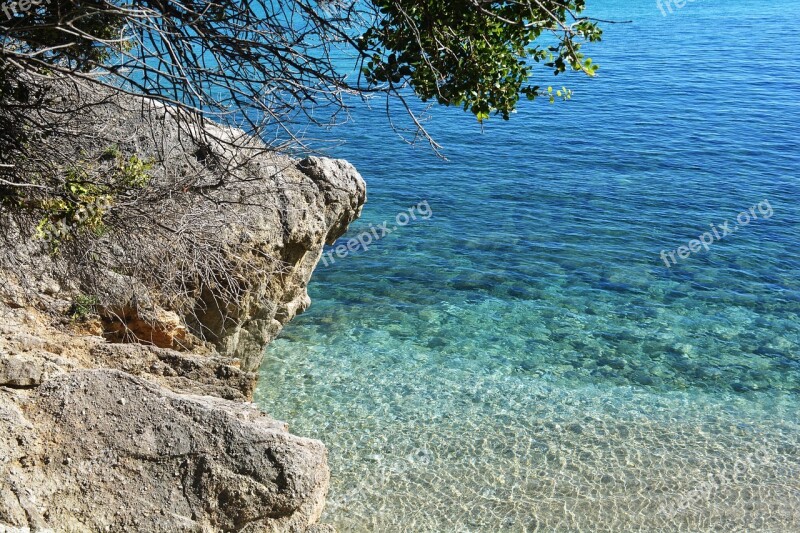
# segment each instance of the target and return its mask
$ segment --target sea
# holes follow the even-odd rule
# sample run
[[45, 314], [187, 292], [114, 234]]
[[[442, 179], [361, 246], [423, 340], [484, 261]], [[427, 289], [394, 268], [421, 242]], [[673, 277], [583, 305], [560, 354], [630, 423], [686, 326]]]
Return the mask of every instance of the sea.
[[352, 161], [367, 181], [369, 199], [362, 216], [325, 255], [309, 286], [313, 307], [290, 323], [266, 351], [255, 401], [297, 434], [325, 441], [332, 479], [323, 521], [343, 532], [523, 532], [800, 531], [800, 69], [793, 56], [800, 48], [800, 1], [706, 0], [588, 0], [590, 15], [607, 21], [603, 40], [584, 49], [600, 67], [597, 78], [537, 72], [536, 84], [574, 90], [570, 102], [525, 101], [507, 123], [497, 116], [481, 124], [460, 109], [433, 108], [425, 126], [442, 146], [443, 159], [422, 141], [410, 146], [389, 124], [382, 101], [355, 103], [348, 123], [318, 135], [339, 139], [325, 153]]

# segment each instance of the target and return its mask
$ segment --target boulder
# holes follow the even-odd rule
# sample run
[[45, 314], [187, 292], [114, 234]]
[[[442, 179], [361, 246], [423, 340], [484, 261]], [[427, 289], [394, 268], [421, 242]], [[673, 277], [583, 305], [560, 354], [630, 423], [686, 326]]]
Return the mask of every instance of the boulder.
[[58, 376], [43, 383], [22, 405], [0, 419], [13, 425], [5, 435], [17, 440], [11, 456], [0, 462], [2, 478], [8, 482], [0, 493], [0, 522], [9, 526], [81, 531], [305, 531], [317, 521], [324, 505], [329, 476], [324, 444], [289, 434], [285, 424], [271, 419], [251, 404], [205, 396], [179, 395], [145, 380], [116, 370], [84, 370]]

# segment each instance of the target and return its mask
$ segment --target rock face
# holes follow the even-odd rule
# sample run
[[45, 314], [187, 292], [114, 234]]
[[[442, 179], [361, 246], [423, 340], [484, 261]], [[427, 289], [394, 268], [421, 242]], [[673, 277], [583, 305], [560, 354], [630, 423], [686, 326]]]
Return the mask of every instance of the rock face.
[[[263, 349], [287, 322], [310, 305], [306, 287], [326, 243], [333, 243], [359, 215], [367, 195], [363, 179], [348, 162], [312, 157], [299, 161], [273, 154], [255, 156], [239, 167], [247, 174], [235, 189], [221, 189], [178, 202], [168, 216], [182, 219], [215, 217], [215, 238], [224, 243], [221, 258], [243, 258], [240, 269], [225, 273], [246, 280], [245, 289], [224, 300], [211, 287], [187, 291], [189, 313], [164, 305], [124, 268], [109, 267], [97, 277], [97, 293], [112, 294], [117, 304], [98, 307], [94, 318], [76, 320], [76, 289], [62, 286], [36, 265], [48, 263], [48, 256], [25, 256], [26, 271], [0, 271], [0, 531], [264, 531], [319, 532], [331, 529], [316, 523], [323, 509], [329, 476], [326, 449], [321, 442], [290, 435], [287, 426], [259, 411], [251, 401]], [[100, 126], [138, 133], [138, 122], [127, 120], [125, 112], [142, 113], [141, 102], [120, 102]], [[177, 131], [168, 114], [156, 117], [169, 153], [190, 149], [168, 138]], [[262, 257], [279, 266], [271, 275], [249, 271], [247, 265], [261, 266]], [[136, 148], [146, 156], [154, 140], [139, 134]], [[209, 147], [233, 161], [237, 156], [222, 144]], [[109, 243], [111, 261], [126, 254]], [[184, 171], [176, 166], [165, 173]]]
[[[195, 314], [198, 322], [191, 324], [214, 344], [221, 354], [239, 359], [244, 370], [255, 371], [261, 363], [263, 348], [277, 336], [284, 324], [309, 307], [310, 301], [306, 288], [312, 273], [321, 257], [324, 244], [331, 244], [346, 231], [350, 223], [358, 217], [366, 200], [366, 185], [356, 169], [346, 161], [311, 157], [292, 165], [282, 164], [280, 178], [282, 193], [276, 200], [273, 193], [268, 199], [262, 192], [251, 191], [247, 194], [251, 202], [274, 206], [270, 212], [245, 209], [239, 211], [240, 226], [263, 228], [263, 232], [249, 234], [246, 238], [268, 244], [269, 254], [280, 259], [285, 268], [277, 275], [258, 280], [236, 301], [228, 301], [223, 308], [208, 292], [201, 295], [195, 305]], [[232, 236], [240, 232], [238, 225], [231, 230]], [[258, 224], [248, 221], [249, 217], [258, 217]]]
[[6, 441], [10, 441], [13, 456], [6, 458], [6, 473], [11, 480], [0, 503], [0, 516], [16, 517], [16, 522], [38, 527], [55, 526], [60, 530], [85, 531], [243, 531], [305, 531], [321, 514], [328, 483], [325, 448], [320, 442], [290, 435], [285, 425], [269, 418], [251, 405], [207, 397], [175, 394], [142, 379], [114, 370], [84, 370], [58, 376], [45, 382], [16, 409], [5, 412], [1, 422]]

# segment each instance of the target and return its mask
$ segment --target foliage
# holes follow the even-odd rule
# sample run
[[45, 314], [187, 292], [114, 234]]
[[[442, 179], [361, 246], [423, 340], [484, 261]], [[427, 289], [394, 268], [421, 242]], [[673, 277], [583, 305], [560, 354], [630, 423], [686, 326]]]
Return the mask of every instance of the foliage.
[[155, 162], [142, 160], [135, 154], [126, 159], [124, 157], [118, 148], [114, 147], [104, 153], [104, 157], [108, 158], [111, 153], [117, 164], [112, 173], [112, 182], [123, 188], [141, 188], [145, 187], [149, 184], [151, 177], [150, 172], [153, 168]]
[[90, 71], [111, 58], [115, 50], [120, 50], [130, 46], [129, 39], [122, 34], [127, 18], [114, 4], [99, 0], [49, 0], [24, 11], [16, 4], [16, 16], [0, 26], [6, 35], [13, 35], [15, 49], [28, 51], [27, 58], [32, 66], [37, 65], [46, 70], [47, 66], [62, 66], [82, 73]]
[[53, 249], [57, 250], [58, 243], [62, 240], [69, 239], [73, 233], [84, 230], [88, 231], [96, 235], [101, 235], [106, 229], [102, 219], [111, 201], [111, 195], [103, 193], [100, 188], [88, 182], [80, 172], [73, 169], [70, 172], [61, 195], [41, 201], [38, 206], [44, 213], [37, 227], [37, 236], [51, 243]]
[[96, 296], [83, 294], [78, 294], [74, 299], [70, 307], [69, 312], [70, 317], [74, 320], [82, 321], [97, 313], [97, 309], [99, 304], [99, 300]]
[[[147, 186], [151, 178], [149, 173], [153, 166], [152, 161], [145, 161], [134, 155], [126, 159], [115, 145], [106, 149], [96, 163], [84, 162], [79, 166], [68, 168], [62, 187], [55, 194], [34, 202], [24, 202], [23, 206], [30, 208], [34, 207], [43, 213], [36, 229], [36, 236], [50, 243], [52, 252], [57, 252], [59, 244], [84, 231], [100, 237], [107, 231], [105, 216], [118, 198], [133, 189], [140, 189]], [[101, 175], [109, 179], [100, 185], [92, 173], [98, 164], [109, 159], [113, 162], [112, 166], [102, 170]]]
[[[573, 94], [566, 87], [553, 88], [542, 77], [576, 70], [592, 76], [598, 67], [582, 55], [581, 45], [601, 39], [597, 23], [582, 16], [584, 0], [70, 0], [31, 2], [7, 19], [0, 6], [0, 269], [14, 269], [34, 255], [16, 249], [41, 245], [64, 279], [94, 294], [109, 274], [135, 281], [170, 302], [192, 302], [195, 295], [208, 290], [223, 309], [247, 288], [232, 272], [246, 271], [269, 277], [282, 269], [281, 260], [259, 249], [230, 251], [228, 203], [248, 204], [254, 181], [265, 178], [248, 160], [270, 151], [307, 153], [312, 148], [304, 137], [310, 123], [328, 127], [346, 120], [350, 98], [385, 98], [387, 115], [404, 108], [410, 121], [411, 140], [423, 139], [438, 149], [412, 99], [462, 108], [483, 121], [496, 114], [507, 120], [523, 98], [569, 99]], [[344, 57], [354, 57], [355, 64], [343, 65]]]
[[[567, 2], [475, 2], [468, 0], [372, 0], [382, 15], [376, 26], [367, 29], [359, 42], [361, 50], [372, 54], [362, 72], [370, 82], [397, 85], [407, 82], [424, 101], [435, 99], [439, 104], [462, 106], [484, 121], [494, 112], [507, 120], [517, 105], [521, 94], [532, 100], [543, 94], [542, 87], [529, 83], [535, 64], [542, 63], [557, 75], [570, 68], [593, 76], [598, 68], [580, 52], [581, 40], [596, 41], [600, 39], [600, 30], [594, 22], [575, 16], [572, 23], [568, 22], [571, 13], [580, 13], [585, 7], [583, 0]], [[537, 42], [544, 33], [553, 34], [549, 44]], [[557, 96], [566, 98], [566, 90]]]
[[[234, 119], [252, 134], [284, 135], [290, 144], [302, 143], [293, 126], [293, 116], [304, 113], [306, 121], [331, 123], [346, 106], [344, 95], [385, 95], [406, 102], [410, 88], [421, 100], [462, 107], [483, 121], [495, 113], [508, 120], [521, 98], [552, 97], [535, 78], [539, 71], [560, 74], [572, 69], [593, 76], [598, 68], [581, 52], [582, 43], [599, 41], [602, 33], [596, 22], [584, 16], [585, 0], [254, 0], [185, 0], [179, 3], [162, 0], [51, 0], [0, 24], [0, 104], [9, 95], [22, 104], [43, 101], [23, 83], [7, 83], [19, 78], [18, 71], [85, 79], [139, 94], [226, 122]], [[338, 66], [343, 51], [358, 58], [360, 75], [354, 78]], [[417, 116], [411, 116], [419, 133], [432, 142]]]

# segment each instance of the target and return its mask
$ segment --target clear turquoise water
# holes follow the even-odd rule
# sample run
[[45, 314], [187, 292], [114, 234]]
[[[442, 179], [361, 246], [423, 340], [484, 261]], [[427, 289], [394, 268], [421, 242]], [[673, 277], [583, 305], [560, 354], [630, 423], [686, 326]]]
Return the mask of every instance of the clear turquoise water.
[[[268, 348], [256, 401], [298, 433], [322, 439], [328, 445], [333, 479], [325, 520], [343, 531], [800, 531], [800, 205], [800, 76], [792, 58], [800, 46], [800, 2], [698, 1], [663, 17], [654, 2], [614, 0], [597, 7], [596, 15], [635, 23], [607, 27], [605, 42], [591, 53], [603, 68], [597, 80], [568, 79], [576, 94], [571, 103], [526, 105], [509, 123], [493, 120], [482, 131], [472, 119], [450, 110], [434, 110], [431, 130], [446, 148], [448, 163], [402, 143], [384, 124], [381, 110], [355, 109], [352, 123], [334, 133], [348, 141], [331, 152], [352, 161], [369, 181], [370, 204], [342, 242], [412, 207], [426, 200], [434, 215], [400, 228], [370, 247], [319, 267], [309, 291], [315, 304]], [[773, 212], [668, 269], [658, 255], [686, 243], [766, 199]]]

